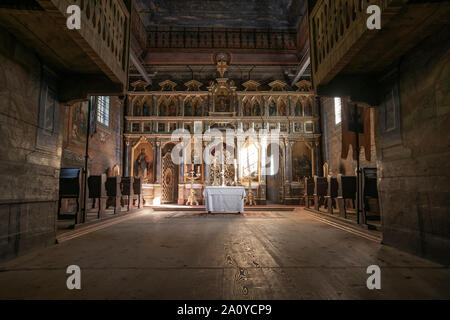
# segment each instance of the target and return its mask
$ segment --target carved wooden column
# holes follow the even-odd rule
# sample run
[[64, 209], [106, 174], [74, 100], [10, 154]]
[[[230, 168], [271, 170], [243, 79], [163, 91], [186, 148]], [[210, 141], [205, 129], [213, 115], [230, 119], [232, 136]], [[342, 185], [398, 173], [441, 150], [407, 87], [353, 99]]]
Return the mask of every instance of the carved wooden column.
[[305, 144], [311, 152], [311, 161], [312, 177], [316, 174], [315, 155], [315, 143], [313, 142], [305, 142]]
[[290, 182], [291, 158], [290, 142], [286, 139], [284, 143], [285, 147], [285, 172], [284, 191], [284, 195], [285, 201], [286, 203], [286, 198], [290, 197], [291, 193], [290, 187], [291, 189]]
[[[206, 163], [206, 159], [203, 159], [203, 163], [205, 164], [205, 184], [207, 185], [211, 185], [211, 181], [210, 177], [211, 173], [211, 165], [207, 164]], [[203, 143], [203, 147], [202, 154], [204, 153], [206, 146], [208, 146], [208, 142], [204, 141]]]
[[241, 117], [243, 116], [243, 107], [242, 102], [243, 104], [243, 98], [242, 96], [238, 96], [238, 111], [237, 115]]
[[161, 142], [157, 140], [156, 143], [155, 153], [156, 165], [156, 183], [159, 184], [161, 183], [161, 174], [162, 176], [161, 169], [161, 164], [162, 166], [161, 159]]
[[155, 116], [159, 116], [159, 112], [158, 103], [160, 98], [159, 96], [155, 96], [154, 103], [154, 114]]
[[292, 97], [293, 96], [288, 96], [288, 116], [294, 116], [293, 108]]
[[320, 168], [321, 166], [319, 162], [320, 162], [319, 147], [320, 141], [318, 140], [316, 140], [314, 145], [315, 145], [314, 151], [315, 169], [315, 175], [318, 175], [319, 177]]
[[123, 156], [124, 161], [123, 170], [123, 176], [130, 176], [130, 159], [129, 161], [130, 155], [130, 148], [131, 150], [130, 141], [127, 139], [125, 139], [124, 154], [124, 158]]
[[128, 107], [126, 111], [125, 109], [125, 114], [129, 116], [133, 116], [134, 114], [134, 101], [136, 98], [137, 97], [129, 96], [128, 97]]
[[179, 103], [177, 115], [183, 117], [184, 115], [184, 96], [180, 95], [178, 97]]
[[[267, 182], [266, 178], [267, 178], [266, 170], [267, 162], [266, 164], [267, 152], [267, 136], [265, 135], [264, 137], [260, 136], [259, 138], [260, 150], [260, 158], [261, 160], [259, 165], [265, 169], [261, 169], [260, 168], [261, 174], [261, 182], [259, 187], [258, 194], [259, 196], [257, 200], [261, 202], [260, 204], [266, 204], [266, 194]], [[264, 170], [264, 175], [262, 174]]]

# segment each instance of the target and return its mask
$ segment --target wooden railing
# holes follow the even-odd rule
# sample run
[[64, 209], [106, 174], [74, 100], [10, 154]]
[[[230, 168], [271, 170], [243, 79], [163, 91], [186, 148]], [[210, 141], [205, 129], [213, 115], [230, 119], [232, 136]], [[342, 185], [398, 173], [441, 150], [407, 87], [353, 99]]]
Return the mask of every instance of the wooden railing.
[[148, 44], [149, 48], [183, 48], [187, 49], [206, 48], [250, 49], [296, 50], [296, 30], [290, 30], [251, 30], [212, 28], [155, 28], [150, 29], [148, 35]]
[[339, 73], [352, 58], [376, 33], [376, 31], [367, 29], [367, 20], [369, 16], [366, 11], [369, 5], [378, 5], [381, 9], [384, 15], [395, 11], [404, 4], [408, 0], [318, 0], [311, 13], [310, 18], [310, 29], [311, 53], [314, 82], [315, 86], [328, 83], [335, 75]]
[[131, 17], [132, 17], [131, 22], [131, 33], [136, 39], [140, 47], [140, 51], [144, 52], [146, 50], [147, 46], [147, 32], [144, 24], [135, 6], [133, 6]]
[[122, 0], [38, 0], [39, 4], [48, 12], [53, 12], [54, 17], [61, 20], [61, 24], [66, 25], [67, 9], [69, 5], [78, 5], [81, 10], [81, 30], [74, 30], [73, 38], [112, 81], [119, 83], [126, 84], [127, 79], [129, 47], [130, 13]]

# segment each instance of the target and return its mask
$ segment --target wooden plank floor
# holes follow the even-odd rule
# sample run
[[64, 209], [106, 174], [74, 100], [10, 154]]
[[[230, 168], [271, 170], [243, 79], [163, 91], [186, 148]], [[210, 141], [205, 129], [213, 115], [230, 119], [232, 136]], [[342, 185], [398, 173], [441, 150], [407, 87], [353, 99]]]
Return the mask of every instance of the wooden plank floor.
[[[302, 210], [291, 212], [253, 212], [243, 215], [206, 215], [180, 211], [156, 212], [146, 208], [146, 213], [102, 229], [16, 259], [0, 265], [0, 299], [226, 299], [450, 299], [450, 269], [340, 229], [316, 219]], [[81, 267], [82, 290], [69, 291], [66, 287], [66, 267], [75, 264]], [[380, 265], [382, 290], [371, 291], [366, 288], [366, 270], [369, 265]]]

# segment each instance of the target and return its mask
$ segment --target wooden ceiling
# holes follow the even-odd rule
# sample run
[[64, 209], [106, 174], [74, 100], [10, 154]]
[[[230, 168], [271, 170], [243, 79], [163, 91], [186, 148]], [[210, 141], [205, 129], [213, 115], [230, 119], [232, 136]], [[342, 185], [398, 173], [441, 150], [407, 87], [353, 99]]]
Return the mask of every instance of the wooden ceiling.
[[282, 29], [295, 28], [305, 0], [193, 0], [137, 0], [136, 3], [138, 10], [146, 27], [155, 26], [201, 27], [244, 28], [250, 29], [257, 28]]

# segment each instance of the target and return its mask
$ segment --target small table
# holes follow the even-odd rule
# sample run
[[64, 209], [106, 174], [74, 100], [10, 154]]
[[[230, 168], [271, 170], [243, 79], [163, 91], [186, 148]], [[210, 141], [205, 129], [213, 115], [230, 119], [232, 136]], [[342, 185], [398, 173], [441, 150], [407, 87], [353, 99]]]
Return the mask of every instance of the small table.
[[244, 205], [245, 191], [244, 187], [213, 186], [209, 186], [205, 188], [203, 193], [205, 200], [206, 211], [209, 213], [214, 212], [236, 212], [240, 213], [244, 212]]

